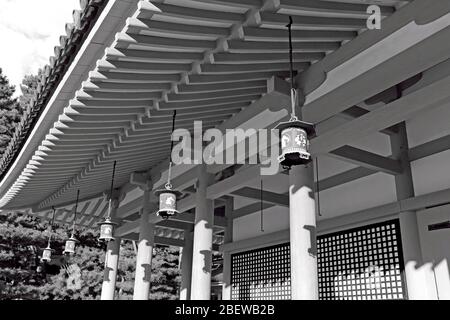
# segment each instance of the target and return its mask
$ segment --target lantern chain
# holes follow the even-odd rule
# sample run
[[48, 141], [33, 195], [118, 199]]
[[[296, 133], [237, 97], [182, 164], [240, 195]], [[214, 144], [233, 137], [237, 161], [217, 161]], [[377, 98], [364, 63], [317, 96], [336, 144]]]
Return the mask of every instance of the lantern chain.
[[73, 222], [72, 227], [72, 237], [74, 237], [75, 231], [76, 220], [77, 214], [77, 209], [79, 198], [80, 191], [78, 188], [77, 192], [77, 196], [75, 206]]
[[108, 210], [107, 219], [110, 219], [111, 217], [112, 203], [113, 191], [114, 185], [114, 181], [116, 166], [117, 161], [115, 160], [113, 164], [112, 178], [111, 180], [110, 193], [109, 206]]
[[52, 216], [52, 217], [50, 225], [48, 241], [48, 247], [50, 247], [51, 240], [54, 223], [55, 215], [56, 210], [54, 206], [52, 206], [52, 211], [53, 209]]
[[292, 16], [289, 16], [289, 22], [286, 26], [288, 27], [289, 39], [289, 49], [290, 71], [291, 93], [291, 108], [292, 108], [290, 121], [297, 121], [298, 119], [295, 112], [295, 107], [297, 103], [298, 96], [294, 86], [293, 62], [293, 56], [292, 35], [292, 25], [293, 23]]
[[172, 189], [171, 180], [171, 171], [173, 163], [172, 158], [173, 145], [174, 143], [172, 136], [175, 129], [176, 111], [177, 110], [174, 110], [172, 122], [171, 141], [170, 152], [169, 159], [168, 178], [165, 188], [169, 190]]

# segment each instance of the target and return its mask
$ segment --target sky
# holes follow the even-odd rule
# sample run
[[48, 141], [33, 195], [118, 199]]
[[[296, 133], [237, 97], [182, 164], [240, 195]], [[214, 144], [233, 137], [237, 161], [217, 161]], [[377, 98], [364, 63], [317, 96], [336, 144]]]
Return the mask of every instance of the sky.
[[11, 84], [16, 86], [16, 96], [21, 95], [20, 84], [24, 76], [28, 74], [36, 74], [38, 70], [48, 64], [50, 56], [52, 56], [54, 51], [54, 47], [59, 44], [59, 37], [65, 34], [65, 24], [73, 22], [72, 15], [72, 10], [80, 8], [79, 4], [79, 0], [0, 0], [0, 66], [3, 70], [3, 74], [7, 76]]

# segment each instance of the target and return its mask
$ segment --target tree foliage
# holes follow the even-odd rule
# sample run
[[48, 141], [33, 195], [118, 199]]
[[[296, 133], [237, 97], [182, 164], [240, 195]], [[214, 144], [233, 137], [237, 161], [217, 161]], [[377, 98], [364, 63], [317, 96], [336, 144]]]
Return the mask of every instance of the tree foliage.
[[22, 94], [18, 99], [13, 98], [15, 91], [15, 86], [9, 84], [8, 78], [2, 73], [2, 69], [0, 67], [0, 156], [3, 154], [16, 129], [18, 123], [25, 110], [26, 110], [30, 107], [31, 101], [37, 89], [41, 76], [42, 70], [38, 70], [38, 75], [26, 75], [23, 80], [20, 86]]
[[[17, 299], [66, 300], [73, 299], [92, 300], [100, 298], [106, 246], [97, 241], [98, 231], [85, 230], [80, 232], [77, 237], [80, 242], [77, 246], [75, 255], [69, 257], [63, 255], [65, 241], [70, 233], [70, 227], [57, 225], [53, 226], [51, 245], [53, 250], [51, 263], [42, 264], [39, 259], [47, 244], [49, 232], [48, 224], [34, 217], [12, 213], [4, 213], [0, 214], [0, 299]], [[178, 248], [171, 247], [157, 246], [153, 253], [150, 299], [176, 299], [180, 282], [179, 259]], [[136, 255], [132, 242], [122, 240], [119, 261], [119, 266], [116, 285], [116, 300], [131, 300], [133, 295]]]
[[8, 79], [3, 73], [0, 67], [0, 156], [4, 153], [5, 149], [9, 143], [14, 132], [16, 125], [20, 121], [20, 117], [23, 112], [21, 107], [16, 98], [12, 98], [15, 91], [15, 87], [10, 84]]
[[22, 92], [22, 94], [19, 98], [19, 102], [21, 110], [26, 110], [30, 107], [31, 101], [34, 95], [37, 90], [38, 84], [41, 78], [42, 71], [40, 68], [37, 75], [26, 75], [22, 81], [22, 83], [20, 87]]

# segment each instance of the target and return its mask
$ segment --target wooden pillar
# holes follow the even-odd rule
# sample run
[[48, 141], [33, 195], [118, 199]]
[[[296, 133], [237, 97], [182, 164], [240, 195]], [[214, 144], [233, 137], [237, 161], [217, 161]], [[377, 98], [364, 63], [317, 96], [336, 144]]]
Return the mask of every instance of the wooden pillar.
[[[432, 263], [424, 264], [422, 257], [417, 218], [417, 213], [414, 211], [404, 211], [399, 214], [399, 218], [404, 262], [405, 266], [405, 274], [408, 297], [411, 300], [420, 300], [437, 299], [437, 289], [435, 285], [432, 267]], [[399, 133], [391, 136], [391, 147], [393, 156], [402, 163], [403, 173], [395, 176], [396, 191], [398, 200], [414, 197], [414, 190], [411, 167], [408, 155], [409, 146], [407, 136], [406, 125], [404, 122], [396, 126]]]
[[144, 188], [143, 201], [143, 207], [141, 213], [139, 241], [138, 244], [138, 251], [136, 259], [136, 267], [133, 300], [148, 300], [149, 296], [151, 281], [151, 273], [152, 257], [154, 245], [154, 224], [149, 223], [149, 215], [152, 207], [150, 204], [150, 199], [149, 195], [151, 188]]
[[[120, 249], [121, 238], [116, 238], [108, 242], [105, 260], [104, 276], [103, 279], [101, 295], [101, 300], [114, 300], [117, 274]], [[116, 215], [117, 209], [119, 202], [118, 198], [113, 198], [111, 205], [111, 218], [114, 219]]]
[[193, 243], [193, 234], [192, 230], [185, 230], [184, 235], [184, 244], [182, 252], [181, 263], [181, 281], [180, 300], [191, 300], [191, 292], [192, 270]]
[[192, 268], [191, 297], [192, 300], [210, 300], [211, 292], [211, 277], [212, 249], [214, 210], [213, 201], [206, 198], [207, 188], [211, 180], [211, 176], [207, 173], [205, 163], [198, 165], [198, 178], [196, 194], [196, 203], [195, 218]]
[[[231, 254], [228, 252], [223, 252], [223, 277], [222, 296], [222, 300], [231, 300]], [[227, 197], [225, 205], [225, 216], [227, 220], [227, 226], [225, 230], [224, 243], [228, 243], [232, 242], [233, 236], [233, 216], [232, 218], [233, 213], [234, 199], [231, 197]]]
[[318, 294], [317, 248], [316, 241], [316, 210], [313, 186], [314, 186], [313, 166], [312, 162], [305, 166], [301, 165], [292, 167], [289, 172], [289, 206], [290, 228], [290, 247], [291, 269], [291, 295], [293, 300], [318, 300]]

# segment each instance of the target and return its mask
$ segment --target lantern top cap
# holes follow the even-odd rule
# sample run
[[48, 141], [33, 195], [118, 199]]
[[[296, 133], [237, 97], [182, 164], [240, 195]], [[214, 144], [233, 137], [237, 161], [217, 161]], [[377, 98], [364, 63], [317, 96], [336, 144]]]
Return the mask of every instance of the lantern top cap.
[[182, 192], [181, 192], [177, 190], [168, 189], [164, 188], [166, 189], [160, 189], [155, 191], [155, 195], [158, 196], [161, 194], [168, 193], [174, 194], [175, 195], [177, 199], [182, 196]]
[[78, 240], [72, 235], [73, 236], [69, 236], [71, 237], [66, 240], [67, 241], [73, 241], [78, 243], [80, 241]]
[[46, 248], [43, 249], [46, 250], [54, 251], [54, 249], [52, 249], [48, 244]]
[[280, 132], [288, 128], [300, 128], [304, 130], [305, 130], [308, 135], [308, 137], [314, 137], [316, 133], [314, 124], [307, 122], [299, 120], [294, 120], [292, 121], [288, 121], [279, 123], [278, 125], [274, 127], [274, 129], [278, 129]]
[[110, 217], [106, 217], [108, 218], [105, 218], [105, 220], [97, 222], [98, 225], [118, 225], [118, 223], [113, 221], [112, 221]]

